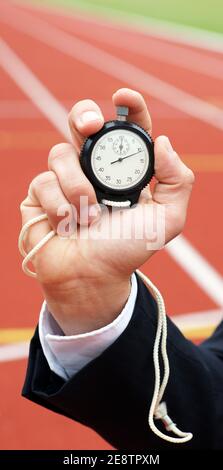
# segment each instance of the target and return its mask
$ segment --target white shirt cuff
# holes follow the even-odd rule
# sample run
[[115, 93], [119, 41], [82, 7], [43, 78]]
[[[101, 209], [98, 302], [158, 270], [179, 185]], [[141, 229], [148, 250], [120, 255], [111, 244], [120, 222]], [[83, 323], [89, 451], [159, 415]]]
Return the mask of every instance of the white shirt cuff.
[[39, 326], [39, 336], [43, 351], [51, 370], [66, 380], [77, 373], [85, 366], [104, 352], [110, 345], [114, 343], [127, 327], [131, 319], [134, 310], [137, 293], [137, 281], [134, 273], [131, 278], [131, 291], [127, 302], [119, 316], [111, 323], [99, 329], [87, 333], [70, 336], [65, 336], [55, 320], [48, 310], [46, 302], [44, 302], [40, 313]]

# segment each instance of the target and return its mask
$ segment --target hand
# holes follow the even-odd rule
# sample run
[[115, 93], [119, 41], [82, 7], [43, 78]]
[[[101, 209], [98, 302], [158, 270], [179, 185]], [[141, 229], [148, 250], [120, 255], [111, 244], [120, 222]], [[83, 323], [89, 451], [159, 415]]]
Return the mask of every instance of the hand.
[[[85, 332], [101, 327], [110, 322], [119, 314], [127, 300], [130, 290], [130, 274], [153, 255], [154, 251], [148, 251], [146, 237], [140, 240], [108, 239], [101, 240], [65, 239], [55, 236], [34, 257], [34, 266], [49, 308], [65, 334], [73, 334]], [[88, 196], [90, 205], [97, 203], [94, 189], [81, 170], [78, 158], [83, 139], [87, 136], [100, 130], [104, 122], [102, 112], [95, 102], [85, 99], [74, 106], [68, 116], [74, 144], [63, 143], [51, 148], [48, 160], [48, 171], [39, 175], [31, 182], [28, 195], [21, 205], [22, 219], [23, 223], [40, 214], [46, 213], [49, 220], [34, 225], [29, 231], [26, 241], [27, 252], [53, 228], [57, 230], [58, 221], [57, 210], [61, 205], [72, 203], [79, 210], [79, 199], [82, 194]], [[137, 207], [126, 212], [128, 224], [135, 216], [138, 224], [147, 224], [145, 212], [142, 219], [142, 207], [165, 205], [166, 210], [165, 241], [169, 241], [180, 233], [184, 225], [194, 176], [191, 170], [186, 167], [172, 147], [167, 137], [162, 136], [155, 139], [155, 175], [157, 181], [152, 193], [147, 187], [142, 193]], [[113, 96], [114, 105], [128, 106], [130, 110], [129, 120], [137, 123], [151, 133], [151, 119], [143, 97], [137, 92], [126, 89], [120, 89]], [[117, 225], [119, 213], [101, 214], [100, 221], [102, 228], [107, 216]], [[93, 217], [89, 211], [89, 223]]]

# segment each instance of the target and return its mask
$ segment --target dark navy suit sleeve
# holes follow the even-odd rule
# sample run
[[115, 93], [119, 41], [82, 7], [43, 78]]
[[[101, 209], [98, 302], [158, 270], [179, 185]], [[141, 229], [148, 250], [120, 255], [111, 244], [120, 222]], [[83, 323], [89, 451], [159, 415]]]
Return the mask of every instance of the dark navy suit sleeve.
[[[129, 325], [120, 337], [96, 359], [91, 362], [76, 375], [65, 382], [64, 380], [51, 371], [42, 350], [37, 329], [31, 343], [27, 374], [23, 390], [23, 396], [47, 408], [92, 428], [117, 449], [148, 449], [152, 450], [171, 449], [175, 447], [201, 449], [223, 449], [223, 323], [219, 326], [215, 334], [200, 346], [196, 346], [184, 337], [171, 320], [168, 320], [168, 352], [171, 374], [164, 398], [167, 404], [168, 413], [181, 430], [193, 432], [194, 436], [192, 441], [179, 445], [170, 444], [157, 437], [150, 431], [147, 420], [154, 387], [154, 370], [152, 354], [157, 322], [157, 308], [154, 300], [142, 281], [138, 278], [138, 293], [135, 308]], [[162, 423], [158, 423], [159, 428], [164, 431]]]

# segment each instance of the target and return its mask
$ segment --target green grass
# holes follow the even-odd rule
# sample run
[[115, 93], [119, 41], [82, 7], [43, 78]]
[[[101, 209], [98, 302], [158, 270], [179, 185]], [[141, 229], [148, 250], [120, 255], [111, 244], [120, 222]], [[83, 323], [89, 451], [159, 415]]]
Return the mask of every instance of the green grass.
[[100, 7], [107, 8], [109, 13], [109, 7], [119, 11], [137, 14], [147, 17], [171, 21], [180, 24], [188, 25], [209, 30], [223, 33], [223, 0], [139, 0], [39, 0], [39, 3], [48, 3], [56, 5], [61, 5], [86, 9], [90, 11], [91, 8]]

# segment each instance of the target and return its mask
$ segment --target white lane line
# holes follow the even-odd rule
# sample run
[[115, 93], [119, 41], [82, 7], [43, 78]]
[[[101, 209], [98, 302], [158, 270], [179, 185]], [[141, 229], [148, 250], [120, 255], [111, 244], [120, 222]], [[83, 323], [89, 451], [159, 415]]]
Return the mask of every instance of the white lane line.
[[[118, 21], [124, 23], [138, 26], [140, 31], [142, 31], [150, 35], [152, 33], [154, 36], [168, 40], [172, 40], [176, 42], [200, 48], [214, 51], [222, 53], [223, 51], [223, 34], [209, 31], [181, 24], [177, 24], [170, 21], [157, 19], [127, 12], [121, 12], [121, 11], [106, 7], [102, 7], [107, 16], [111, 18], [111, 16]], [[93, 5], [88, 2], [89, 8]], [[98, 12], [102, 10], [100, 5]]]
[[123, 31], [124, 27], [130, 30], [130, 27], [136, 31], [162, 39], [174, 42], [178, 44], [186, 45], [202, 49], [223, 53], [223, 34], [165, 20], [158, 19], [120, 10], [105, 4], [98, 6], [93, 4], [85, 0], [75, 0], [75, 4], [71, 7], [60, 5], [54, 6], [34, 4], [29, 5], [24, 1], [14, 0], [12, 3], [34, 9], [68, 17], [74, 16], [86, 19], [97, 24], [99, 23], [110, 24], [114, 27], [119, 27]]
[[[195, 312], [179, 315], [171, 316], [171, 319], [181, 331], [187, 333], [188, 330], [193, 331], [198, 331], [199, 333], [199, 328], [215, 328], [219, 322], [223, 320], [223, 310], [215, 309], [215, 310]], [[0, 362], [6, 362], [24, 359], [28, 357], [29, 347], [29, 341], [25, 341], [27, 342], [13, 343], [9, 344], [0, 346]]]
[[[46, 88], [33, 74], [30, 70], [16, 54], [11, 49], [6, 43], [0, 40], [0, 64], [2, 63], [6, 72], [12, 77], [15, 82], [30, 98], [39, 108], [51, 123], [66, 137], [67, 127], [67, 112]], [[223, 288], [222, 279], [216, 271], [189, 242], [187, 242], [183, 236], [179, 236], [175, 241], [168, 245], [167, 249], [170, 254], [175, 260], [210, 297], [219, 305], [223, 305]]]
[[[42, 114], [40, 112], [32, 102], [28, 100], [18, 100], [0, 100], [0, 119], [38, 119], [42, 118]], [[185, 119], [185, 116], [180, 112], [174, 109], [169, 110], [161, 104], [157, 104], [153, 111], [153, 118], [166, 119]], [[113, 108], [111, 100], [105, 100], [98, 98], [97, 101], [98, 105], [102, 108], [105, 115], [109, 116], [113, 112]], [[71, 109], [74, 103], [73, 100], [62, 100], [61, 103], [67, 111]], [[189, 117], [186, 118], [190, 119]]]
[[186, 240], [184, 236], [180, 235], [173, 241], [169, 243], [166, 247], [166, 249], [171, 256], [190, 276], [203, 290], [216, 304], [223, 307], [223, 278], [197, 250]]
[[[111, 24], [107, 21], [107, 25], [102, 21], [92, 18], [88, 19], [82, 15], [75, 14], [69, 15], [59, 10], [59, 15], [57, 10], [50, 9], [51, 17], [53, 12], [54, 18], [61, 19], [61, 12], [65, 18], [69, 20], [66, 25], [66, 31], [73, 33], [73, 31], [84, 29], [89, 39], [95, 39], [107, 44], [150, 58], [205, 75], [219, 80], [223, 80], [223, 62], [222, 58], [211, 57], [210, 55], [205, 55], [196, 50], [184, 48], [184, 50], [178, 45], [168, 42], [160, 41], [150, 36], [148, 39], [144, 36], [137, 34], [137, 32], [126, 30], [127, 35], [120, 26]], [[34, 6], [36, 10], [49, 13], [49, 9], [44, 6]], [[105, 26], [107, 30], [107, 35], [104, 30]], [[55, 25], [60, 27], [59, 23]]]
[[182, 330], [191, 329], [191, 330], [195, 329], [211, 327], [215, 327], [219, 322], [223, 320], [223, 309], [214, 309], [214, 310], [194, 312], [183, 314], [171, 316], [171, 320]]
[[21, 31], [73, 58], [85, 64], [98, 70], [103, 73], [121, 81], [123, 85], [129, 85], [146, 93], [176, 109], [180, 110], [186, 114], [218, 129], [223, 130], [223, 111], [219, 108], [176, 87], [158, 78], [123, 60], [92, 45], [88, 42], [79, 39], [51, 25], [45, 21], [40, 20], [29, 14], [20, 12], [14, 17], [3, 10], [1, 16], [1, 21], [5, 22], [16, 29]]
[[18, 343], [0, 346], [0, 362], [4, 362], [27, 358], [29, 350], [29, 342], [20, 342], [22, 343]]
[[11, 78], [30, 99], [42, 113], [55, 127], [59, 132], [63, 134], [66, 139], [70, 140], [70, 134], [67, 121], [67, 111], [54, 97], [26, 65], [0, 37], [0, 64], [5, 71]]
[[[183, 50], [176, 45], [163, 42], [157, 42], [157, 39], [150, 38], [146, 41], [145, 37], [136, 37], [123, 34], [123, 31], [110, 32], [110, 34], [104, 34], [104, 30], [100, 32], [100, 28], [95, 28], [94, 32], [91, 28], [86, 28], [87, 34], [89, 39], [95, 39], [110, 45], [145, 57], [154, 59], [157, 61], [175, 66], [220, 80], [223, 80], [223, 61], [214, 57], [206, 56], [196, 51], [185, 49]], [[71, 25], [69, 29], [72, 34], [71, 27]]]

